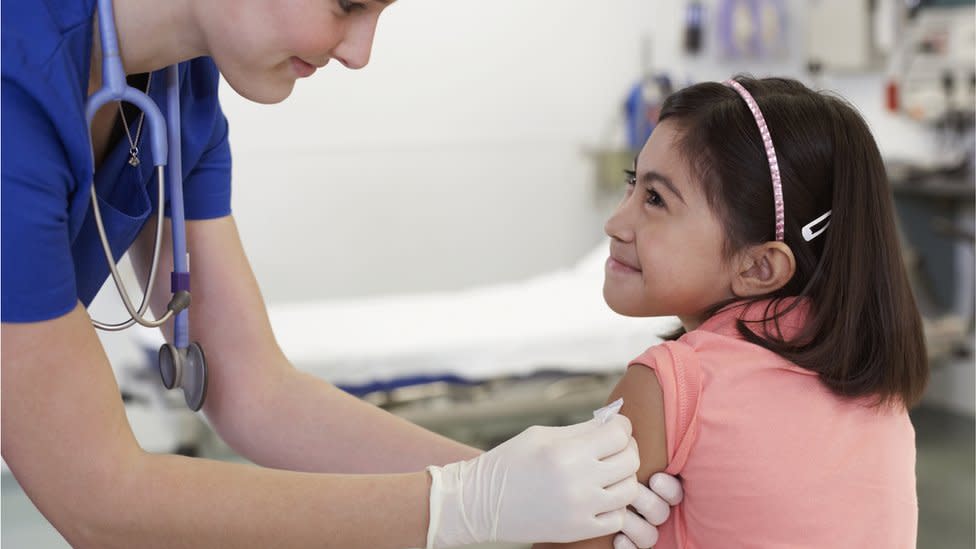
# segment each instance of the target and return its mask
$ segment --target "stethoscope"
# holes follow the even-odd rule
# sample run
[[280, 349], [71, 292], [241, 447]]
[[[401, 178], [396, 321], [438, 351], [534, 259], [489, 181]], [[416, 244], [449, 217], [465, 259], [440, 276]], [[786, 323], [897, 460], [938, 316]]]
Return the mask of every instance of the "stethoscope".
[[[91, 199], [96, 224], [110, 271], [120, 296], [130, 316], [129, 320], [116, 324], [108, 324], [93, 320], [95, 328], [118, 332], [137, 323], [149, 327], [159, 327], [172, 317], [174, 321], [173, 344], [163, 344], [159, 351], [159, 369], [163, 384], [167, 389], [182, 388], [188, 407], [197, 412], [202, 406], [207, 392], [207, 370], [202, 347], [196, 342], [190, 343], [188, 311], [191, 299], [190, 292], [189, 258], [187, 253], [182, 188], [181, 140], [178, 65], [170, 65], [165, 71], [167, 94], [168, 118], [163, 116], [156, 104], [147, 94], [128, 85], [119, 52], [112, 0], [98, 0], [98, 17], [102, 55], [102, 85], [86, 102], [85, 111], [91, 147], [91, 124], [96, 112], [106, 103], [124, 101], [135, 105], [145, 113], [158, 180], [157, 217], [152, 259], [146, 288], [139, 309], [134, 308], [117, 268], [105, 230], [92, 178]], [[155, 320], [145, 318], [157, 270], [164, 215], [164, 169], [168, 160], [174, 270], [171, 277], [172, 297], [163, 316]], [[92, 148], [93, 170], [94, 175], [94, 153]], [[177, 146], [168, 147], [167, 142]]]

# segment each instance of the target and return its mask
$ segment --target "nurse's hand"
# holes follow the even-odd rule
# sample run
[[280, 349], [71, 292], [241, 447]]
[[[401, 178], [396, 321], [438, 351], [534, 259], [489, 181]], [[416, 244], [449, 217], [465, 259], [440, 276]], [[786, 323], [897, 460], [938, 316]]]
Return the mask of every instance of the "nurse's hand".
[[670, 514], [670, 507], [679, 504], [683, 498], [683, 492], [680, 482], [673, 476], [663, 473], [655, 473], [650, 479], [647, 487], [641, 486], [639, 496], [631, 505], [636, 512], [629, 510], [621, 533], [615, 536], [613, 545], [615, 549], [647, 549], [651, 547], [657, 542], [658, 534], [656, 526], [663, 524], [668, 518]]
[[430, 515], [427, 548], [439, 548], [490, 541], [529, 542], [567, 542], [608, 535], [621, 531], [627, 521], [626, 507], [638, 498], [641, 487], [636, 478], [639, 461], [636, 443], [631, 436], [631, 422], [619, 414], [602, 425], [596, 420], [564, 427], [531, 427], [514, 438], [472, 460], [427, 469], [431, 473]]

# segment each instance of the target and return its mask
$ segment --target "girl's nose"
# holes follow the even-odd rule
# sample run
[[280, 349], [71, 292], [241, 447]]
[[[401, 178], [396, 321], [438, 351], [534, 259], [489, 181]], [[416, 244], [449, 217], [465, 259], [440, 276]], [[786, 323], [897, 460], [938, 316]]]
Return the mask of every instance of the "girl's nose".
[[628, 222], [627, 208], [628, 202], [625, 198], [620, 204], [605, 224], [604, 229], [607, 235], [616, 240], [627, 242], [633, 240], [634, 233], [632, 228], [632, 224]]

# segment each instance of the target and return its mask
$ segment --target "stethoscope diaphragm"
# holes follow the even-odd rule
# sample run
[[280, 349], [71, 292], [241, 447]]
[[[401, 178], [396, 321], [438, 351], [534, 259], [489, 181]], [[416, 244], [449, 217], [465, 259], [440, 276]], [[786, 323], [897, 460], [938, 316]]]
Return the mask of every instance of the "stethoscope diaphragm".
[[159, 368], [163, 385], [168, 389], [179, 388], [183, 390], [187, 406], [193, 411], [197, 411], [201, 408], [206, 396], [207, 386], [207, 374], [205, 357], [201, 347], [198, 343], [192, 342], [184, 349], [179, 349], [175, 346], [168, 343], [161, 346], [159, 352]]

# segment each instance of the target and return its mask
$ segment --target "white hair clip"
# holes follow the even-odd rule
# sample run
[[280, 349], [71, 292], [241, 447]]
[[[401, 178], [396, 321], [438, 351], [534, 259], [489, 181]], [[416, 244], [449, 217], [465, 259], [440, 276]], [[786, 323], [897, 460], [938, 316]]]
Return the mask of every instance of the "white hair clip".
[[[814, 239], [824, 232], [829, 225], [829, 217], [831, 216], [832, 210], [828, 210], [826, 213], [804, 226], [801, 230], [802, 237], [808, 242]], [[821, 227], [814, 232], [813, 227], [825, 220], [828, 220]]]

